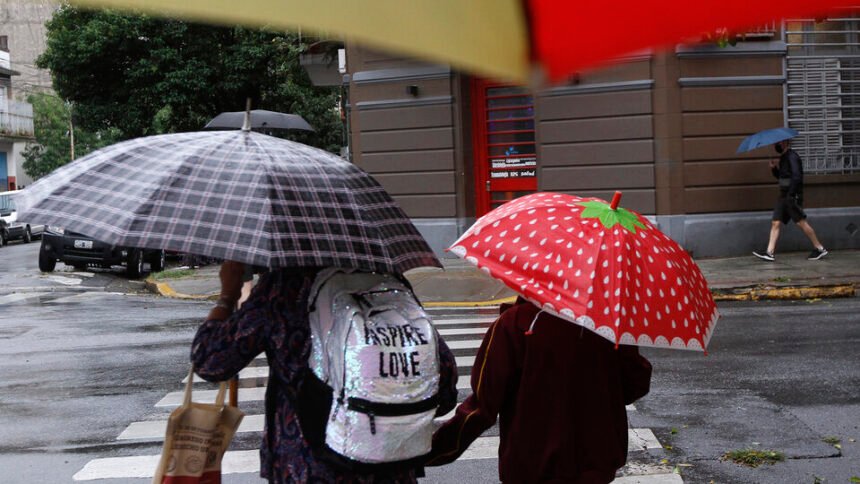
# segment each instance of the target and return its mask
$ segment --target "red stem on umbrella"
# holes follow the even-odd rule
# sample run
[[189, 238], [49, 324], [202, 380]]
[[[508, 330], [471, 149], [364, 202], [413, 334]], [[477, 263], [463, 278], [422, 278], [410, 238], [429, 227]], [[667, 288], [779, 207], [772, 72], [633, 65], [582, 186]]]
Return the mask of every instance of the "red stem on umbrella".
[[610, 204], [610, 208], [613, 210], [617, 210], [622, 194], [622, 192], [620, 191], [616, 191], [612, 199]]

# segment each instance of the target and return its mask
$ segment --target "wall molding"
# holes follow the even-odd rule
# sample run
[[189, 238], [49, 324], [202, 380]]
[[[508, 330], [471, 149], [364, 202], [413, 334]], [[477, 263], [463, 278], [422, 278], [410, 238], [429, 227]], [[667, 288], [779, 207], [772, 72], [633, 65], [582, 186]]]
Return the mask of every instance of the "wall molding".
[[780, 75], [776, 76], [727, 76], [705, 77], [694, 77], [678, 78], [678, 84], [682, 87], [703, 87], [726, 86], [751, 86], [774, 85], [781, 85], [785, 83], [785, 76]]
[[434, 105], [452, 104], [454, 100], [453, 96], [436, 96], [434, 97], [407, 99], [391, 99], [375, 101], [363, 101], [355, 103], [354, 107], [359, 110], [389, 109], [396, 108], [414, 107]]
[[390, 82], [395, 82], [409, 80], [436, 79], [447, 78], [451, 76], [452, 70], [447, 66], [423, 66], [419, 67], [395, 68], [356, 72], [351, 74], [351, 81], [357, 85]]
[[741, 42], [734, 46], [720, 47], [714, 44], [690, 45], [678, 45], [675, 50], [676, 54], [679, 58], [699, 58], [722, 57], [746, 57], [769, 56], [776, 56], [785, 55], [787, 51], [786, 43], [778, 39], [778, 41], [760, 42]]
[[655, 81], [652, 79], [645, 79], [632, 81], [601, 83], [556, 87], [540, 93], [540, 97], [549, 97], [582, 94], [602, 93], [652, 89]]

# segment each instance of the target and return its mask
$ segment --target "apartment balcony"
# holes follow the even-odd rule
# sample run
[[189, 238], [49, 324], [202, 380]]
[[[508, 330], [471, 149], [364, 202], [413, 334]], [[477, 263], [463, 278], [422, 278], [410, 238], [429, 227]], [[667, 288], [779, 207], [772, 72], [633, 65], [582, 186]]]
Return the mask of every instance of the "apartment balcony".
[[34, 137], [33, 109], [31, 104], [23, 102], [13, 101], [8, 101], [4, 102], [0, 101], [0, 138], [20, 138], [29, 139]]

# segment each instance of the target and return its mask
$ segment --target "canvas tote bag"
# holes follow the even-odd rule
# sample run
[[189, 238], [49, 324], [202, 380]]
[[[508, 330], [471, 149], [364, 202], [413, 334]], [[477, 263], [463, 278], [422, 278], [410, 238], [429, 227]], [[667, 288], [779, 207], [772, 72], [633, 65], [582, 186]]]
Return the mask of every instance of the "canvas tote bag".
[[192, 367], [186, 386], [183, 404], [172, 412], [168, 420], [165, 439], [160, 460], [153, 479], [152, 484], [221, 484], [221, 460], [242, 420], [244, 414], [236, 407], [224, 405], [226, 383], [221, 383], [214, 404], [192, 403], [192, 388], [194, 373]]

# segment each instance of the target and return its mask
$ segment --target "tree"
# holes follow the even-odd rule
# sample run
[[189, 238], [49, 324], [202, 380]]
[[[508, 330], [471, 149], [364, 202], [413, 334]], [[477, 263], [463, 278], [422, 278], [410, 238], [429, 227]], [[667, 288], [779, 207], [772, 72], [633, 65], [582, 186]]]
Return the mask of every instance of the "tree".
[[316, 129], [315, 133], [290, 134], [289, 137], [332, 151], [339, 151], [342, 138], [342, 125], [336, 111], [340, 89], [314, 87], [299, 64], [299, 55], [307, 46], [297, 34], [204, 25], [140, 15], [128, 15], [104, 10], [92, 11], [62, 6], [47, 24], [47, 48], [36, 64], [51, 70], [55, 90], [62, 98], [75, 103], [77, 121], [81, 127], [93, 131], [116, 129], [122, 139], [162, 133], [199, 130], [219, 112], [244, 110], [246, 98], [251, 97], [253, 107], [302, 115]]
[[38, 93], [28, 96], [28, 102], [33, 105], [35, 134], [36, 142], [28, 144], [23, 153], [24, 161], [23, 167], [27, 174], [36, 179], [40, 178], [72, 160], [72, 146], [74, 145], [75, 156], [79, 157], [116, 141], [119, 133], [114, 130], [105, 130], [95, 133], [76, 128], [72, 122], [72, 106], [56, 96], [45, 93]]

